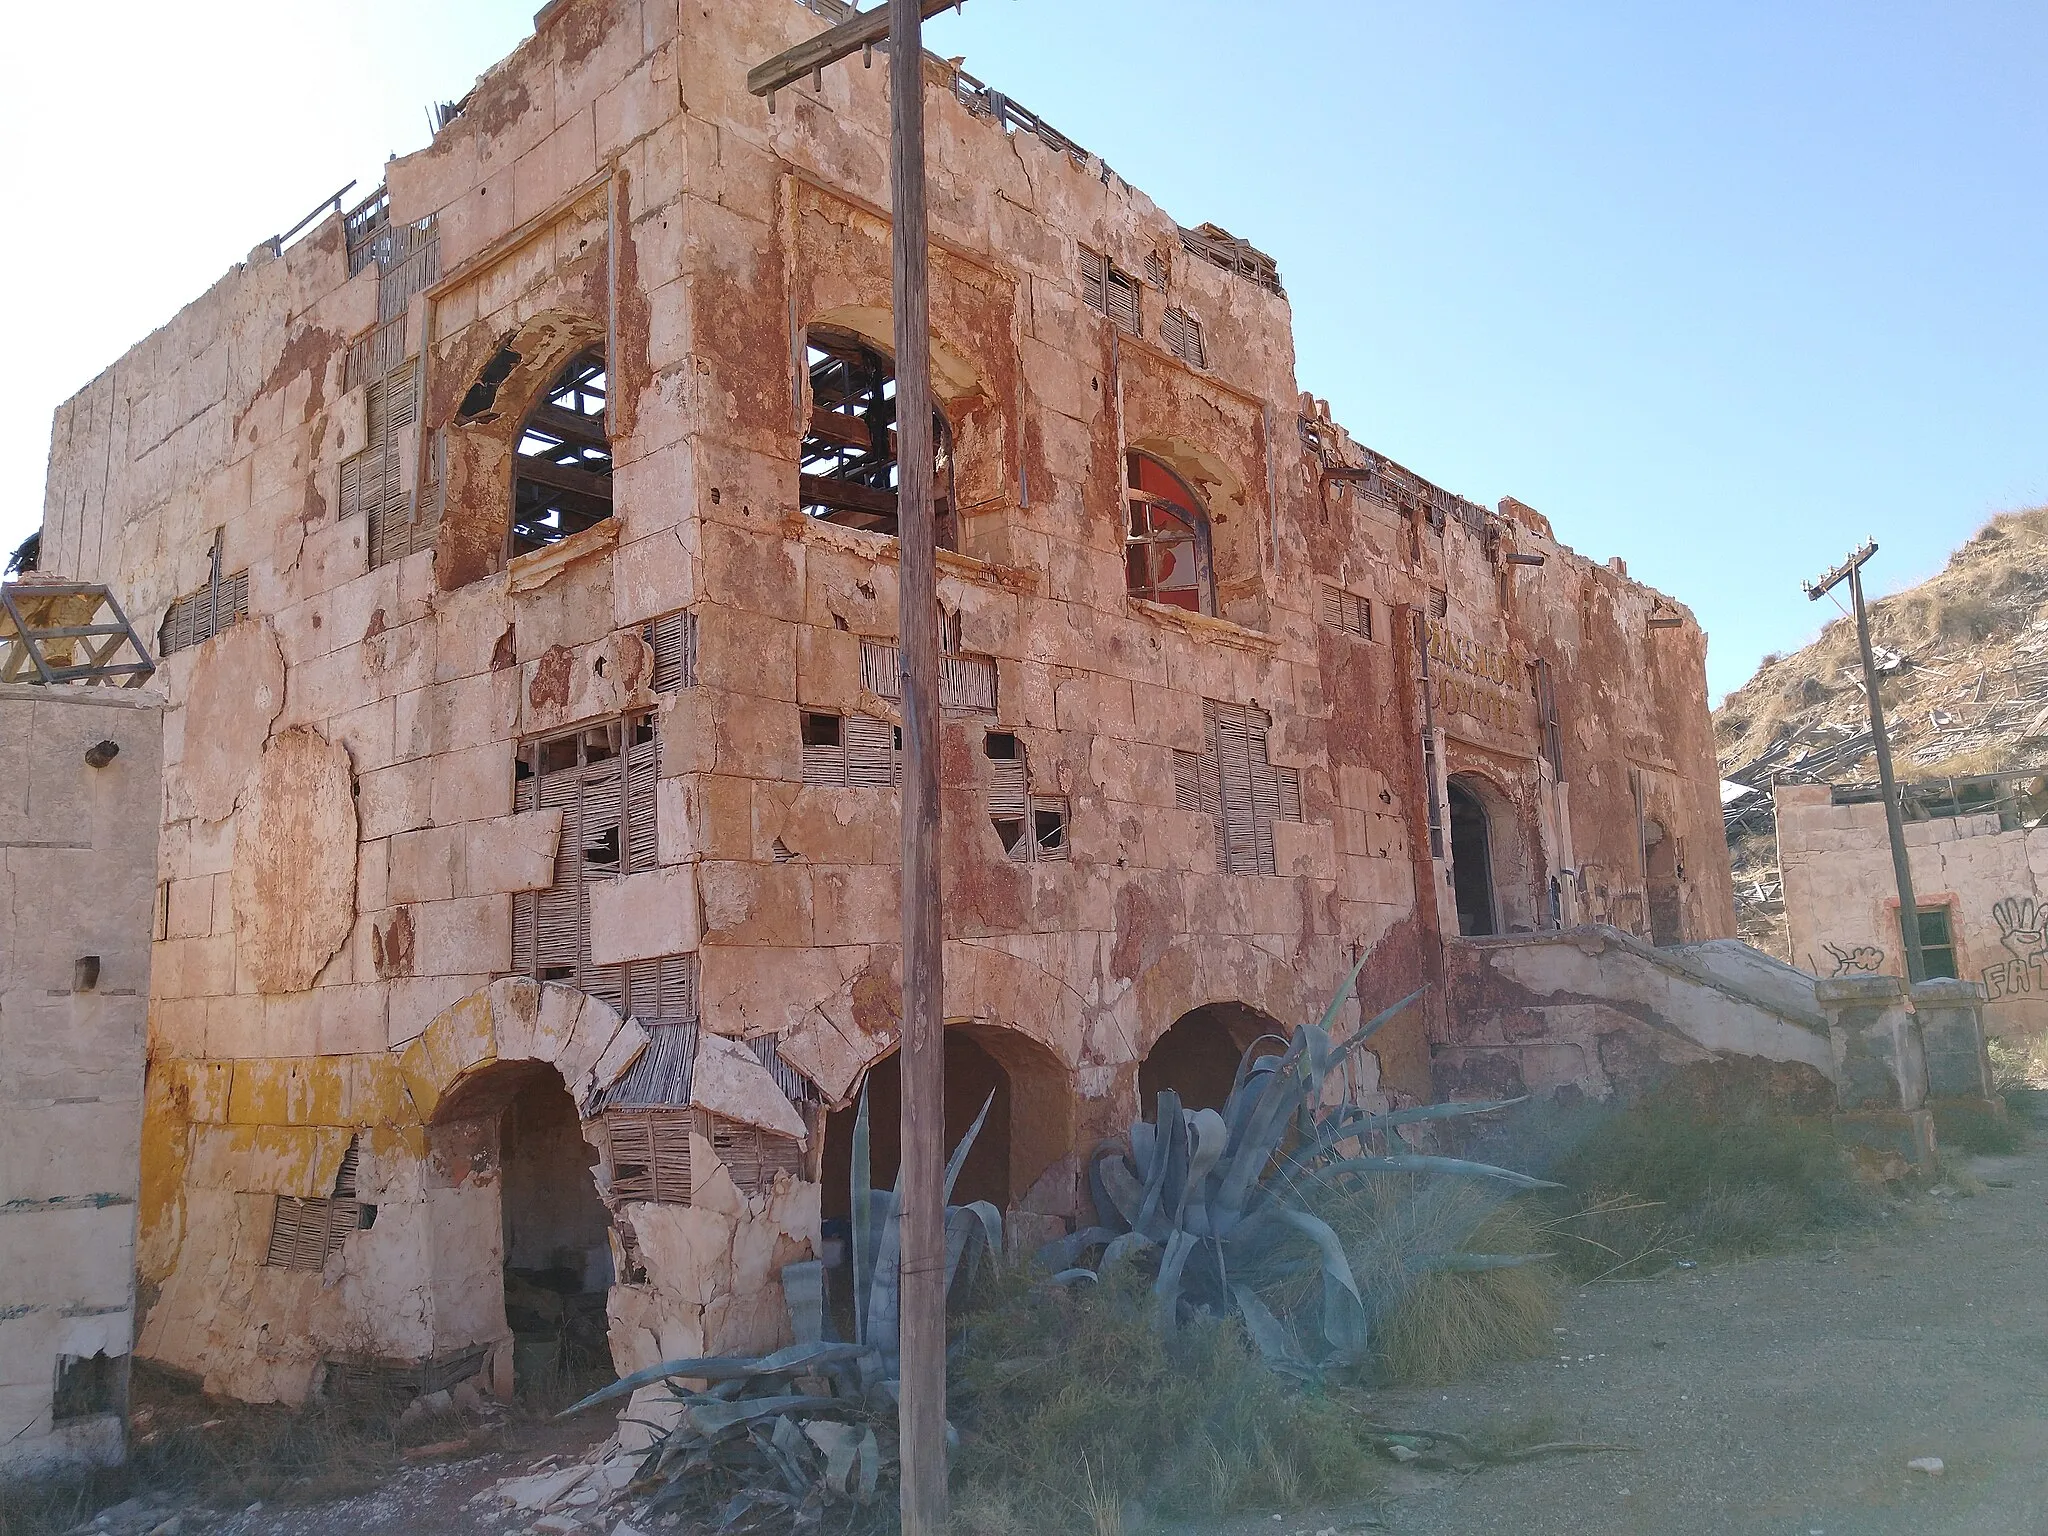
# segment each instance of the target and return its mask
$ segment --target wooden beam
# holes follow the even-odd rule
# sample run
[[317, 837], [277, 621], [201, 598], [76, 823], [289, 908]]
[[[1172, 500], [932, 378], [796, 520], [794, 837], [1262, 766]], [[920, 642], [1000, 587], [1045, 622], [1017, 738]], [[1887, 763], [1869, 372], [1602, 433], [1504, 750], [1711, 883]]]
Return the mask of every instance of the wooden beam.
[[610, 502], [612, 495], [611, 477], [573, 468], [534, 456], [521, 454], [516, 456], [515, 473], [517, 477], [530, 480], [561, 490], [573, 492]]
[[810, 420], [810, 435], [839, 446], [867, 451], [872, 450], [872, 437], [867, 423], [860, 418], [843, 412], [814, 407]]
[[604, 423], [544, 402], [529, 413], [525, 423], [578, 445], [609, 449], [609, 442]]
[[[766, 97], [808, 76], [815, 76], [822, 68], [859, 51], [884, 43], [890, 35], [892, 4], [856, 14], [750, 70], [746, 81], [749, 93]], [[956, 6], [964, 0], [920, 0], [920, 20]]]
[[800, 476], [800, 500], [805, 505], [823, 505], [837, 509], [893, 517], [899, 513], [899, 499], [895, 494], [856, 483], [829, 477], [804, 474]]

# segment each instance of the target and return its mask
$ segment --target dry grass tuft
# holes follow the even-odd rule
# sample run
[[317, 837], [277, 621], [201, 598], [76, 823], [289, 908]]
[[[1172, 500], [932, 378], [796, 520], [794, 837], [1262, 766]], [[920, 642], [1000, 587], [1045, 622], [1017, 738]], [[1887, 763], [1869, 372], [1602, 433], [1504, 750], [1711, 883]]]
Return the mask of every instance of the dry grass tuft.
[[1524, 1163], [1566, 1187], [1542, 1198], [1551, 1215], [1543, 1229], [1565, 1268], [1578, 1280], [1645, 1275], [1678, 1260], [1743, 1257], [1774, 1251], [1819, 1235], [1877, 1221], [1888, 1208], [1884, 1195], [1857, 1177], [1851, 1158], [1824, 1122], [1753, 1108], [1731, 1115], [1654, 1102], [1635, 1109], [1532, 1117]]
[[[1471, 1272], [1425, 1271], [1386, 1316], [1379, 1331], [1379, 1348], [1386, 1379], [1400, 1384], [1435, 1384], [1455, 1379], [1490, 1361], [1532, 1358], [1549, 1351], [1569, 1286], [1561, 1270], [1548, 1261], [1502, 1269]], [[1472, 1252], [1519, 1254], [1546, 1252], [1552, 1243], [1522, 1207], [1509, 1204], [1489, 1215], [1465, 1246]]]
[[0, 1486], [0, 1536], [42, 1536], [71, 1529], [101, 1509], [146, 1491], [217, 1508], [235, 1508], [254, 1502], [311, 1503], [367, 1491], [402, 1465], [397, 1421], [404, 1400], [365, 1396], [298, 1407], [243, 1404], [207, 1397], [171, 1374], [137, 1361], [132, 1382], [131, 1450], [127, 1462], [117, 1467], [92, 1469]]
[[1155, 1514], [1170, 1517], [1290, 1508], [1365, 1492], [1376, 1484], [1374, 1465], [1353, 1413], [1327, 1398], [1302, 1392], [1266, 1370], [1234, 1321], [1192, 1321], [1168, 1339], [1153, 1328], [1151, 1292], [1143, 1277], [1128, 1265], [1095, 1285], [1051, 1289], [1015, 1272], [995, 1281], [965, 1328], [965, 1349], [955, 1371], [954, 1419], [963, 1434], [954, 1477], [956, 1528], [975, 1536], [1037, 1536], [1048, 1531], [1113, 1536]]

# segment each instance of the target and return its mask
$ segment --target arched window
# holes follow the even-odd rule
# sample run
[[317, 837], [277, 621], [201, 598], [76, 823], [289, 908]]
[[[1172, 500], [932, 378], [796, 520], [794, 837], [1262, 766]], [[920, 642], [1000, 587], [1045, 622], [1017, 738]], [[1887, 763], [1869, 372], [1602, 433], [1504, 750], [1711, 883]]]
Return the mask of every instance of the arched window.
[[612, 460], [606, 427], [607, 369], [601, 348], [581, 352], [560, 371], [523, 423], [516, 450], [509, 552], [514, 556], [547, 547], [612, 516]]
[[[806, 337], [812, 413], [800, 450], [800, 500], [805, 513], [821, 520], [895, 536], [898, 531], [898, 480], [895, 373], [892, 360], [850, 332], [817, 326]], [[953, 500], [951, 435], [943, 413], [933, 409], [935, 544], [949, 550], [957, 547]]]
[[1131, 596], [1207, 614], [1216, 612], [1209, 556], [1208, 520], [1198, 497], [1177, 474], [1149, 454], [1132, 450], [1127, 456], [1127, 508], [1126, 555], [1127, 589]]

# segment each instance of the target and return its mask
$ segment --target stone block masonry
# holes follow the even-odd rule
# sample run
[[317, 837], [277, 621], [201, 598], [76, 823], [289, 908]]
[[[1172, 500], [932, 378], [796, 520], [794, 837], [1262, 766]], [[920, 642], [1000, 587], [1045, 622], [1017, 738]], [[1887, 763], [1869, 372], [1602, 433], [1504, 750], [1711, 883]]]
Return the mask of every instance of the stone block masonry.
[[[792, 0], [672, 8], [636, 0], [561, 0], [370, 203], [231, 273], [58, 412], [45, 523], [51, 565], [116, 581], [145, 626], [220, 571], [241, 602], [214, 632], [166, 631], [165, 926], [153, 981], [139, 1265], [157, 1294], [140, 1348], [244, 1397], [300, 1398], [337, 1369], [510, 1368], [535, 1283], [606, 1315], [618, 1363], [773, 1342], [779, 1266], [833, 1245], [843, 1208], [850, 1100], [865, 1085], [888, 1120], [898, 1004], [895, 441], [883, 75], [847, 68], [758, 102], [745, 71], [823, 24]], [[1447, 939], [1597, 920], [1664, 943], [1733, 932], [1699, 629], [1675, 602], [1569, 551], [1528, 507], [1479, 508], [1355, 443], [1295, 381], [1291, 310], [1271, 259], [1213, 226], [1182, 227], [1107, 167], [938, 60], [928, 60], [940, 594], [949, 1129], [992, 1107], [961, 1188], [1043, 1227], [1086, 1214], [1085, 1153], [1137, 1110], [1141, 1067], [1194, 1097], [1219, 1051], [1318, 1014], [1361, 953], [1367, 962], [1340, 1029], [1441, 975]], [[1358, 1096], [1430, 1098], [1442, 989], [1359, 1056]]]
[[0, 865], [8, 897], [0, 906], [0, 1474], [119, 1459], [124, 1452], [127, 1381], [135, 1324], [135, 1237], [152, 933], [159, 907], [158, 876], [162, 702], [149, 694], [97, 687], [0, 685]]

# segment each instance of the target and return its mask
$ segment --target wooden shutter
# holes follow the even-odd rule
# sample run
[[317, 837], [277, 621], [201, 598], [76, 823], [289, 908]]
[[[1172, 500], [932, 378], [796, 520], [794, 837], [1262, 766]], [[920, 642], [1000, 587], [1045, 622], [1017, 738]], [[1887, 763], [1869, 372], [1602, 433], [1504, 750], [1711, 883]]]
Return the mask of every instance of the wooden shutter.
[[1173, 764], [1177, 807], [1184, 811], [1201, 812], [1204, 808], [1201, 792], [1201, 775], [1202, 753], [1173, 750]]
[[861, 688], [880, 697], [892, 699], [900, 697], [901, 685], [899, 647], [883, 642], [864, 639], [860, 643], [860, 662]]
[[1562, 783], [1565, 777], [1562, 759], [1561, 731], [1551, 669], [1547, 659], [1539, 657], [1532, 663], [1533, 683], [1544, 755], [1552, 768], [1554, 779]]
[[698, 645], [697, 640], [697, 614], [684, 610], [658, 617], [644, 625], [643, 636], [654, 653], [651, 687], [658, 692], [671, 692], [696, 686]]
[[1019, 841], [1029, 845], [1031, 859], [1040, 862], [1068, 861], [1070, 857], [1069, 827], [1070, 823], [1069, 803], [1065, 797], [1032, 797], [1029, 803], [1030, 814], [1025, 837]]
[[1245, 707], [1210, 703], [1208, 721], [1220, 802], [1220, 843], [1224, 868], [1230, 873], [1255, 873], [1259, 865], [1255, 820], [1250, 717]]
[[1167, 264], [1163, 255], [1156, 250], [1146, 254], [1143, 263], [1143, 275], [1147, 284], [1156, 290], [1164, 292], [1167, 281]]
[[[943, 710], [968, 713], [993, 713], [996, 708], [997, 669], [992, 657], [942, 653], [939, 659], [939, 703]], [[864, 639], [861, 643], [861, 685], [864, 690], [893, 701], [901, 696], [900, 648], [893, 644]]]
[[1201, 324], [1192, 316], [1180, 308], [1168, 308], [1161, 316], [1160, 338], [1163, 345], [1193, 367], [1206, 368], [1206, 356]]
[[844, 739], [845, 723], [841, 720], [841, 741], [830, 743], [802, 743], [802, 770], [804, 783], [842, 786], [847, 784], [845, 743]]
[[990, 760], [989, 812], [992, 817], [1005, 819], [1022, 818], [1027, 814], [1027, 769], [1023, 759], [1002, 760]]
[[1132, 335], [1141, 335], [1140, 308], [1138, 287], [1131, 277], [1111, 266], [1108, 270], [1106, 287], [1108, 317], [1120, 328]]
[[900, 748], [897, 743], [897, 728], [890, 723], [861, 713], [844, 717], [842, 724], [842, 740], [845, 752], [845, 783], [858, 786], [893, 786], [900, 781]]
[[696, 1127], [697, 1112], [687, 1108], [606, 1110], [600, 1117], [611, 1167], [610, 1200], [615, 1204], [626, 1200], [689, 1205], [692, 1196], [690, 1134]]
[[1108, 314], [1107, 293], [1108, 267], [1107, 258], [1084, 248], [1080, 253], [1080, 269], [1082, 296], [1087, 306], [1103, 314]]

